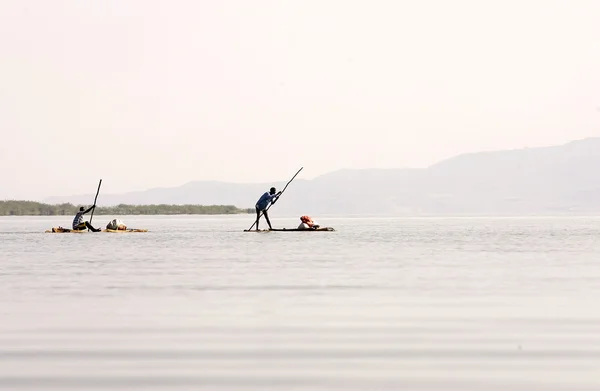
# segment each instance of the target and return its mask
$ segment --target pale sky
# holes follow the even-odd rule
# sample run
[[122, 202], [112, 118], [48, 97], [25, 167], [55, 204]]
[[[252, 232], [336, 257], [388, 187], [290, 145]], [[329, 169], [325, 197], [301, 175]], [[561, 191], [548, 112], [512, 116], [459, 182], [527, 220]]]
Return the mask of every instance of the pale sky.
[[104, 192], [114, 193], [178, 185], [194, 180], [217, 180], [243, 182], [286, 180], [304, 165], [300, 178], [311, 178], [340, 168], [385, 168], [424, 167], [460, 153], [561, 144], [571, 140], [600, 135], [600, 0], [533, 1], [439, 0], [385, 1], [319, 0], [227, 1], [173, 0], [0, 0], [0, 198], [39, 199], [47, 196], [94, 193], [101, 177]]

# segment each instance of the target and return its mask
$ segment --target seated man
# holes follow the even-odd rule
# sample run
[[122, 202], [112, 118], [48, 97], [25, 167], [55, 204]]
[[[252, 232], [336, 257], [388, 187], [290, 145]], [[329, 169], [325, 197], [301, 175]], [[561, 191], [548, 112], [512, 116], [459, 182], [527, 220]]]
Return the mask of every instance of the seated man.
[[83, 230], [87, 228], [88, 228], [94, 232], [98, 232], [102, 230], [98, 229], [95, 229], [89, 222], [85, 221], [83, 221], [83, 215], [93, 210], [96, 206], [97, 205], [93, 205], [93, 206], [86, 210], [82, 207], [81, 206], [79, 211], [76, 215], [73, 221], [72, 226], [73, 230]]
[[315, 221], [314, 222], [310, 216], [305, 215], [300, 217], [301, 223], [298, 227], [298, 229], [302, 230], [309, 229], [317, 229], [320, 227]]

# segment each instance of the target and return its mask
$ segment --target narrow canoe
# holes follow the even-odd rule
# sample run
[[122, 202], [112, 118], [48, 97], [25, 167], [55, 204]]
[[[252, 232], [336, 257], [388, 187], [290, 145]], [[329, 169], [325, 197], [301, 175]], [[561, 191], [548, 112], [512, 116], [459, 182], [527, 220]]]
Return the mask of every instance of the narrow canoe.
[[[87, 229], [81, 230], [76, 230], [68, 229], [60, 227], [55, 227], [50, 230], [46, 230], [45, 233], [87, 233], [88, 231]], [[146, 229], [135, 229], [119, 230], [103, 229], [103, 230], [99, 232], [116, 233], [123, 233], [144, 232], [148, 232], [148, 230]]]
[[282, 229], [275, 229], [249, 230], [244, 230], [244, 232], [298, 232], [328, 232], [335, 231], [335, 229], [331, 227], [320, 227], [322, 228], [314, 229], [299, 229], [295, 228], [289, 229], [284, 228]]

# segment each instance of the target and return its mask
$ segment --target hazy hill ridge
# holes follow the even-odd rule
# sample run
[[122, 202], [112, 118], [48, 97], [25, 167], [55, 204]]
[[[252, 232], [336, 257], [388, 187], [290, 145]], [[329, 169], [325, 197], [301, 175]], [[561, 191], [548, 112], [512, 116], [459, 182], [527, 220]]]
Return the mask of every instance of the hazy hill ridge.
[[[280, 214], [295, 213], [316, 215], [329, 214], [378, 214], [385, 215], [454, 214], [505, 214], [591, 212], [600, 212], [600, 137], [575, 141], [559, 146], [463, 154], [440, 162], [425, 169], [372, 169], [335, 171], [310, 180], [296, 179], [290, 186], [282, 199], [272, 210]], [[261, 194], [273, 185], [281, 189], [286, 182], [246, 184], [211, 181], [194, 181], [181, 186], [120, 194], [102, 194], [100, 205], [133, 204], [179, 204], [234, 205], [241, 208], [252, 207]], [[51, 197], [44, 201], [51, 203], [67, 202], [87, 204], [93, 199], [93, 193], [79, 196]], [[305, 165], [305, 171], [311, 168]]]

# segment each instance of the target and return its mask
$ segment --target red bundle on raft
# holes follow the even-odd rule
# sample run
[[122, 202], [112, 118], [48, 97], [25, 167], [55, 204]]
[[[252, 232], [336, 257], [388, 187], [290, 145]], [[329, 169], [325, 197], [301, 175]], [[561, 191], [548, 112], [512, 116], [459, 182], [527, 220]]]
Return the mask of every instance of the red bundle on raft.
[[319, 228], [319, 225], [315, 223], [311, 217], [307, 215], [304, 215], [300, 217], [301, 223], [298, 228], [299, 229], [314, 229]]

